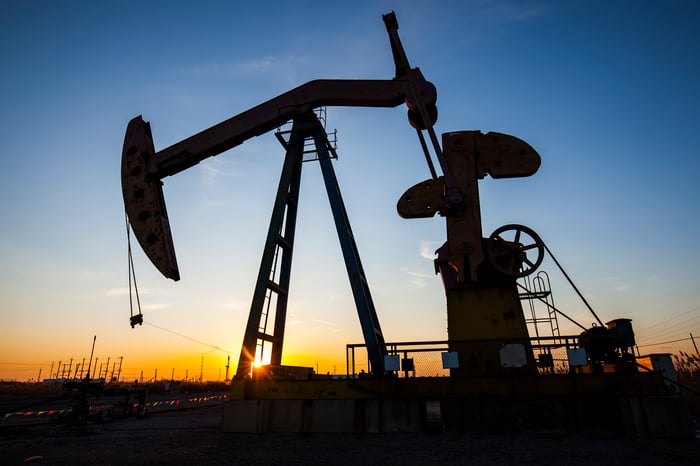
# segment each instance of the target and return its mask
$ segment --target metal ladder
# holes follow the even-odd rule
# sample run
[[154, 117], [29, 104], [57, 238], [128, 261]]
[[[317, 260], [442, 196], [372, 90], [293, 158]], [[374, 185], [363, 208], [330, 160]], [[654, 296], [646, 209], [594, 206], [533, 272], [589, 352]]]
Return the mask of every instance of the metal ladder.
[[[319, 161], [340, 242], [364, 338], [367, 344], [372, 373], [384, 373], [384, 357], [387, 353], [386, 347], [349, 221], [331, 162], [337, 155], [316, 113], [310, 112], [294, 118], [291, 131], [277, 131], [276, 136], [286, 150], [286, 154], [259, 270], [235, 378], [245, 378], [251, 374], [253, 365], [267, 360], [266, 347], [270, 344], [269, 363], [272, 367], [281, 365], [293, 249], [302, 166], [304, 161]], [[312, 139], [314, 149], [310, 151], [308, 141]], [[272, 319], [273, 323], [272, 333], [268, 330]], [[313, 152], [315, 157], [308, 157]]]

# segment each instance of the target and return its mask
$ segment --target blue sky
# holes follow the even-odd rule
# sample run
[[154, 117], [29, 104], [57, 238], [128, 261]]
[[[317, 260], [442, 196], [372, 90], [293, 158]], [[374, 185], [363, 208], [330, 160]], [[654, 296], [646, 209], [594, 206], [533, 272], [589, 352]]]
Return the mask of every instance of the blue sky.
[[[539, 233], [603, 320], [632, 318], [639, 345], [683, 339], [678, 343], [642, 348], [651, 351], [691, 350], [690, 331], [700, 338], [700, 249], [696, 246], [700, 227], [700, 189], [695, 179], [700, 168], [699, 12], [695, 2], [480, 1], [359, 1], [350, 8], [331, 1], [267, 2], [263, 8], [246, 2], [197, 2], [173, 6], [172, 2], [4, 2], [0, 16], [2, 170], [0, 174], [0, 311], [5, 335], [0, 343], [0, 377], [30, 378], [53, 361], [87, 355], [93, 334], [101, 358], [123, 356], [129, 370], [198, 370], [202, 356], [214, 378], [227, 354], [237, 359], [284, 152], [270, 132], [163, 182], [182, 278], [177, 284], [162, 278], [137, 248], [135, 266], [147, 325], [132, 330], [128, 324], [126, 237], [120, 185], [120, 156], [126, 123], [139, 113], [151, 124], [157, 151], [303, 83], [316, 78], [392, 78], [394, 67], [381, 14], [395, 10], [408, 59], [438, 88], [438, 132], [478, 129], [512, 134], [530, 143], [543, 158], [539, 172], [529, 178], [480, 182], [484, 233], [507, 223], [523, 223]], [[387, 341], [446, 339], [444, 295], [430, 255], [445, 240], [444, 219], [402, 220], [394, 208], [404, 190], [429, 176], [418, 142], [402, 107], [394, 109], [328, 108], [328, 127], [338, 129], [340, 159], [334, 164]], [[362, 339], [318, 166], [305, 165], [286, 339], [287, 350], [326, 367], [344, 358], [344, 345]], [[548, 262], [542, 265], [553, 274], [555, 302], [585, 325], [594, 320]]]

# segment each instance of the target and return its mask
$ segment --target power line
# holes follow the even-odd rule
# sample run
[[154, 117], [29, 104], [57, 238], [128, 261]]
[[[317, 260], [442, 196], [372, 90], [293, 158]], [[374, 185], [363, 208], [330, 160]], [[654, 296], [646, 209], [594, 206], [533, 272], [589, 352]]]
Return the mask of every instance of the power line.
[[700, 323], [700, 315], [696, 315], [673, 323], [670, 322], [671, 319], [663, 324], [658, 324], [651, 326], [654, 329], [659, 333], [667, 332], [679, 327], [684, 327], [691, 326], [695, 324], [695, 322]]
[[686, 338], [680, 339], [662, 342], [652, 344], [640, 345], [636, 346], [639, 348], [645, 347], [656, 346], [673, 343], [684, 341], [688, 341], [692, 338], [688, 337]]
[[153, 324], [154, 323], [144, 321], [144, 323], [151, 326], [173, 334], [191, 341], [201, 345], [207, 346], [211, 348], [210, 352], [214, 350], [218, 350], [228, 354], [238, 354], [220, 347], [219, 346], [200, 341], [188, 336], [166, 328]]
[[[663, 340], [676, 337], [680, 334], [685, 334], [688, 329], [700, 324], [700, 314], [696, 314], [700, 307], [695, 307], [671, 316], [663, 316], [662, 320], [658, 320], [654, 323], [645, 325], [639, 333], [644, 335], [646, 339], [656, 340]], [[685, 317], [689, 314], [693, 314], [691, 317]]]
[[666, 317], [662, 317], [656, 321], [658, 322], [656, 323], [661, 323], [670, 321], [680, 317], [697, 311], [700, 310], [700, 306], [699, 306], [683, 311], [672, 316], [667, 318]]
[[648, 333], [640, 332], [640, 334], [643, 334], [646, 340], [664, 340], [669, 339], [678, 338], [682, 335], [687, 335], [689, 332], [698, 331], [698, 327], [694, 324], [672, 330], [657, 332]]
[[661, 317], [646, 326], [648, 327], [656, 329], [660, 332], [665, 332], [668, 328], [677, 326], [694, 320], [700, 317], [700, 314], [695, 314], [689, 318], [679, 322], [671, 323], [674, 321], [689, 314], [696, 313], [700, 308], [700, 307], [697, 307], [681, 312], [671, 316], [659, 316]]

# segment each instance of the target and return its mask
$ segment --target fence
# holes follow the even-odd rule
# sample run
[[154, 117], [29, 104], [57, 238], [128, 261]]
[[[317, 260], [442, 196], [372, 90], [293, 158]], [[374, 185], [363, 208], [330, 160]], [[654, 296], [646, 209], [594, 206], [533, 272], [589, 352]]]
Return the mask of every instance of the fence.
[[[451, 371], [443, 366], [443, 354], [450, 351], [449, 342], [445, 341], [403, 342], [387, 343], [387, 351], [389, 356], [398, 356], [400, 365], [396, 368], [398, 376], [407, 377], [434, 377], [449, 376]], [[567, 350], [578, 348], [578, 336], [558, 336], [556, 337], [541, 337], [529, 339], [539, 373], [566, 373], [570, 371]], [[351, 378], [370, 372], [370, 366], [366, 344], [348, 344], [346, 348], [346, 357], [347, 377]], [[497, 344], [503, 344], [503, 340], [488, 340], [459, 341], [451, 342], [463, 348], [470, 345]], [[507, 343], [525, 343], [523, 342], [511, 341]]]

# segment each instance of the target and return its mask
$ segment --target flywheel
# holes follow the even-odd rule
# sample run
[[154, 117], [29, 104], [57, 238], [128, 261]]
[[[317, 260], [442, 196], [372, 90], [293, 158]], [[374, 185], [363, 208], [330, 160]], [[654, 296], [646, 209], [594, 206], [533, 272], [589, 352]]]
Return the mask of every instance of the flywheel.
[[491, 265], [502, 274], [512, 277], [519, 278], [529, 275], [537, 269], [544, 259], [545, 245], [539, 236], [531, 228], [517, 224], [507, 224], [496, 229], [489, 237], [486, 248], [486, 255]]

